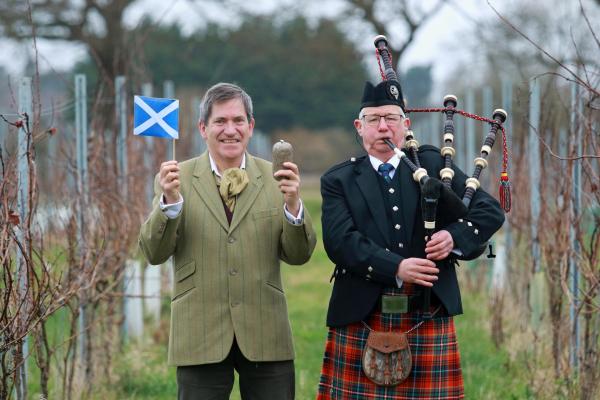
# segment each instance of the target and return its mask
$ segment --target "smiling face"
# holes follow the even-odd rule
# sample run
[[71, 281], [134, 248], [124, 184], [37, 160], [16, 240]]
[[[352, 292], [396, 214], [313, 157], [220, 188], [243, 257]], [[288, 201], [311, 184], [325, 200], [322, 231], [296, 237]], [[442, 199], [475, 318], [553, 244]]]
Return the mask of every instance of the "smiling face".
[[[385, 105], [377, 107], [366, 107], [361, 110], [362, 118], [354, 120], [354, 125], [362, 139], [363, 145], [367, 153], [375, 157], [384, 162], [390, 159], [394, 154], [393, 150], [382, 140], [387, 138], [394, 143], [399, 148], [403, 147], [406, 132], [410, 126], [410, 120], [404, 116], [404, 113], [400, 107], [395, 105]], [[387, 123], [385, 118], [380, 118], [376, 126], [372, 126], [366, 123], [367, 117], [375, 118], [372, 116], [389, 116], [392, 115], [401, 115], [402, 117], [398, 124], [391, 124]]]
[[239, 167], [251, 136], [252, 136], [254, 124], [254, 119], [249, 120], [241, 98], [234, 98], [229, 100], [213, 104], [210, 114], [206, 123], [200, 120], [199, 127], [202, 136], [207, 144], [208, 150], [221, 172], [228, 168]]

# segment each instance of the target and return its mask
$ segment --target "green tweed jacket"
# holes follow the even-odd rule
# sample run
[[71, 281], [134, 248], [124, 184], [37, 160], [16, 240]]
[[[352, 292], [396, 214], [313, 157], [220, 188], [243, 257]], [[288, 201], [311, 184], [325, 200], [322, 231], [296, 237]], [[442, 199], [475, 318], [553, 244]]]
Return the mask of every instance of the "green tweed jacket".
[[184, 199], [183, 210], [176, 219], [168, 219], [158, 206], [161, 190], [156, 180], [153, 211], [141, 227], [139, 245], [150, 264], [161, 264], [173, 255], [174, 275], [174, 288], [172, 296], [168, 364], [179, 366], [220, 362], [227, 356], [233, 341], [234, 335], [243, 354], [252, 361], [266, 361], [289, 360], [294, 358], [293, 344], [280, 270], [280, 260], [293, 265], [303, 264], [309, 260], [316, 243], [316, 237], [308, 211], [304, 208], [304, 224], [296, 226], [288, 222], [283, 211], [283, 197], [272, 175], [271, 163], [246, 154], [246, 168], [250, 183], [237, 199], [232, 221], [228, 223], [210, 166], [208, 152], [180, 164], [181, 193]]

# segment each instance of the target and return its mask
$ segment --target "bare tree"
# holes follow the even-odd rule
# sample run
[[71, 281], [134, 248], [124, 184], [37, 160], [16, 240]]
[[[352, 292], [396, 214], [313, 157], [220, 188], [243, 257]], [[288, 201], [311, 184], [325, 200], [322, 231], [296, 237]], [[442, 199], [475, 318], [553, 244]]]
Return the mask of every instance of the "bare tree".
[[[537, 145], [542, 149], [542, 171], [553, 171], [552, 176], [542, 176], [540, 187], [543, 206], [537, 223], [540, 234], [541, 256], [540, 265], [546, 282], [540, 290], [545, 290], [546, 306], [541, 314], [552, 333], [545, 338], [528, 320], [531, 313], [529, 297], [523, 295], [534, 285], [532, 268], [523, 268], [523, 264], [533, 265], [528, 247], [531, 239], [529, 231], [533, 218], [527, 206], [515, 207], [509, 219], [517, 242], [523, 243], [525, 248], [515, 248], [509, 283], [513, 290], [508, 308], [514, 304], [520, 311], [522, 330], [531, 335], [529, 346], [536, 349], [531, 354], [530, 374], [534, 393], [550, 397], [579, 397], [583, 399], [597, 398], [598, 389], [600, 317], [599, 283], [599, 219], [598, 162], [600, 151], [598, 140], [600, 85], [600, 66], [597, 60], [600, 44], [597, 22], [600, 9], [590, 0], [581, 0], [577, 2], [549, 2], [538, 4], [514, 0], [506, 13], [500, 12], [489, 2], [496, 15], [496, 21], [485, 21], [476, 26], [475, 31], [463, 36], [473, 38], [473, 57], [487, 56], [485, 83], [498, 82], [500, 77], [512, 76], [517, 89], [513, 130], [514, 164], [513, 184], [522, 204], [527, 204], [531, 195], [525, 172], [529, 167], [524, 156], [530, 150], [525, 139], [531, 127], [527, 110], [529, 106], [529, 80], [535, 78], [542, 82], [542, 103]], [[576, 311], [582, 325], [581, 346], [578, 356], [579, 370], [573, 370], [568, 362], [572, 326], [564, 321], [568, 319], [567, 307], [579, 298], [579, 307]], [[576, 188], [572, 173], [577, 165], [581, 166], [581, 215], [575, 216], [571, 194]], [[578, 291], [573, 293], [569, 284], [571, 273], [569, 259], [576, 261], [582, 277]], [[546, 347], [551, 348], [552, 373], [543, 372], [540, 355]], [[581, 111], [570, 104], [573, 84], [578, 88], [577, 100], [582, 103]], [[574, 232], [576, 246], [571, 246], [570, 229]]]
[[[556, 72], [564, 66], [571, 67], [576, 64], [594, 65], [598, 62], [594, 55], [598, 39], [591, 34], [589, 29], [600, 16], [600, 10], [589, 0], [583, 0], [588, 6], [584, 16], [577, 2], [548, 1], [536, 3], [519, 0], [508, 0], [502, 3], [502, 8], [496, 8], [497, 2], [488, 1], [488, 7], [496, 14], [494, 18], [475, 21], [473, 25], [460, 34], [463, 39], [458, 46], [469, 51], [468, 59], [477, 61], [482, 69], [491, 72], [482, 78], [489, 82], [501, 75], [524, 80], [541, 73]], [[472, 82], [474, 76], [460, 71], [453, 77]], [[569, 72], [563, 68], [561, 72]]]
[[[55, 127], [43, 129], [40, 114], [39, 77], [36, 73], [33, 87], [34, 101], [33, 114], [13, 114], [1, 117], [1, 123], [10, 125], [7, 137], [16, 136], [17, 131], [22, 130], [27, 142], [26, 156], [29, 190], [24, 201], [28, 204], [26, 216], [17, 214], [17, 156], [4, 148], [0, 152], [0, 305], [0, 398], [11, 398], [14, 387], [18, 399], [29, 397], [18, 370], [32, 358], [38, 367], [41, 396], [50, 399], [49, 386], [51, 367], [55, 365], [64, 385], [54, 390], [61, 393], [60, 398], [79, 398], [91, 389], [98, 379], [110, 380], [112, 355], [118, 350], [120, 320], [123, 314], [120, 309], [123, 293], [119, 292], [125, 260], [131, 253], [143, 209], [136, 201], [135, 187], [128, 191], [133, 195], [131, 200], [122, 197], [116, 185], [117, 177], [106, 154], [114, 143], [102, 136], [91, 137], [88, 143], [90, 172], [89, 183], [91, 199], [83, 208], [79, 199], [84, 195], [71, 186], [64, 184], [52, 200], [68, 209], [88, 213], [85, 226], [77, 227], [78, 221], [73, 211], [67, 221], [42, 227], [35, 222], [40, 201], [36, 148], [42, 140], [59, 140]], [[47, 331], [47, 321], [61, 311], [67, 323], [62, 337], [52, 338]], [[51, 167], [57, 170], [74, 164], [71, 140], [63, 140], [62, 144], [66, 149]], [[91, 125], [102, 132], [111, 126], [99, 113], [92, 112]], [[79, 312], [83, 306], [90, 311], [84, 325], [78, 325]], [[85, 337], [86, 359], [77, 354], [78, 342]], [[35, 25], [30, 25], [35, 54], [34, 61], [37, 69]], [[75, 233], [78, 228], [87, 232], [82, 241]], [[31, 346], [27, 355], [22, 350], [25, 339]], [[91, 332], [99, 326], [104, 329], [102, 336]], [[134, 153], [131, 159], [135, 165], [141, 164]], [[51, 220], [61, 220], [57, 215], [52, 215]], [[21, 255], [21, 263], [16, 262], [17, 254]], [[31, 20], [32, 11], [28, 6], [27, 10]], [[103, 374], [94, 374], [95, 367]], [[99, 94], [93, 104], [98, 104]], [[81, 371], [85, 371], [85, 380]]]
[[[1, 118], [10, 125], [9, 135], [15, 134], [18, 129], [24, 130], [27, 138], [27, 161], [30, 189], [25, 200], [29, 205], [27, 215], [22, 219], [16, 211], [18, 184], [16, 177], [17, 157], [4, 151], [0, 152], [0, 313], [0, 398], [11, 398], [13, 386], [19, 387], [21, 377], [18, 373], [19, 367], [32, 358], [38, 367], [41, 396], [50, 399], [48, 383], [51, 375], [51, 366], [60, 365], [57, 372], [62, 378], [63, 386], [56, 388], [56, 398], [62, 388], [61, 399], [81, 398], [83, 392], [89, 391], [98, 380], [110, 379], [112, 356], [119, 348], [119, 328], [122, 315], [120, 307], [123, 294], [119, 290], [126, 258], [130, 255], [141, 219], [142, 207], [133, 199], [129, 201], [114, 190], [108, 190], [117, 179], [108, 168], [102, 166], [106, 144], [100, 140], [90, 141], [90, 170], [102, 171], [91, 175], [89, 181], [91, 200], [82, 212], [87, 213], [83, 244], [76, 234], [78, 221], [73, 211], [66, 221], [57, 215], [50, 216], [56, 223], [43, 227], [36, 222], [39, 203], [38, 168], [36, 162], [36, 146], [56, 132], [56, 128], [33, 130], [29, 127], [42, 124], [32, 122], [40, 116], [23, 114], [16, 119]], [[70, 210], [77, 210], [80, 206], [77, 198], [82, 195], [73, 187], [61, 185], [62, 193], [52, 200]], [[46, 322], [62, 310], [61, 318], [67, 321], [58, 338], [48, 335]], [[81, 306], [88, 308], [88, 317], [84, 327], [77, 324]], [[74, 163], [69, 152], [65, 152], [66, 159], [55, 160], [53, 168]], [[85, 336], [87, 345], [85, 361], [77, 351], [77, 344]], [[29, 336], [30, 354], [22, 354], [22, 345]], [[29, 398], [28, 393], [17, 392], [17, 399]], [[16, 254], [21, 254], [22, 263], [16, 262]], [[103, 334], [93, 334], [100, 326], [103, 330]], [[58, 134], [48, 140], [58, 140]]]
[[[393, 60], [398, 64], [404, 53], [413, 42], [418, 31], [442, 9], [449, 0], [437, 0], [434, 4], [426, 6], [421, 1], [403, 0], [392, 1], [386, 0], [344, 0], [344, 10], [345, 18], [340, 19], [351, 36], [355, 32], [362, 36], [367, 35], [373, 37], [378, 34], [385, 35], [389, 40], [389, 45]], [[362, 26], [362, 30], [356, 31], [356, 26]]]
[[91, 57], [95, 60], [102, 75], [112, 78], [127, 71], [127, 59], [130, 53], [127, 42], [127, 31], [123, 23], [124, 12], [137, 0], [87, 0], [83, 1], [71, 0], [31, 0], [31, 9], [28, 3], [20, 0], [6, 0], [0, 3], [0, 32], [7, 37], [18, 39], [30, 39], [35, 36], [42, 39], [59, 40], [82, 43], [86, 46]]

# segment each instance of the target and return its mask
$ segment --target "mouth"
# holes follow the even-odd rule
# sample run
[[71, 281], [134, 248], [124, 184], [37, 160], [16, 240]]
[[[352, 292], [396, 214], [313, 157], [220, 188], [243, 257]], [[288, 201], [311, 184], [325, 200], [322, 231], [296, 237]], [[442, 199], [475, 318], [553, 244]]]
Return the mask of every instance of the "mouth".
[[225, 144], [235, 144], [240, 143], [240, 140], [238, 139], [222, 139], [218, 142]]

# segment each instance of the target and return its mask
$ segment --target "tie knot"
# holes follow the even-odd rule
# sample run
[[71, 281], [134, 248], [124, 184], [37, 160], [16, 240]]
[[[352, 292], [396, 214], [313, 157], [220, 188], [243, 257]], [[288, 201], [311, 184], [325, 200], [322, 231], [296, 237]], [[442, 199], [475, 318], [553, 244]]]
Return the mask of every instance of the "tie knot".
[[378, 167], [378, 171], [383, 174], [388, 175], [389, 175], [389, 171], [390, 173], [394, 168], [394, 166], [392, 164], [388, 163], [383, 163]]
[[378, 168], [379, 172], [386, 182], [390, 183], [391, 181], [390, 173], [394, 168], [393, 164], [387, 163], [382, 163]]

